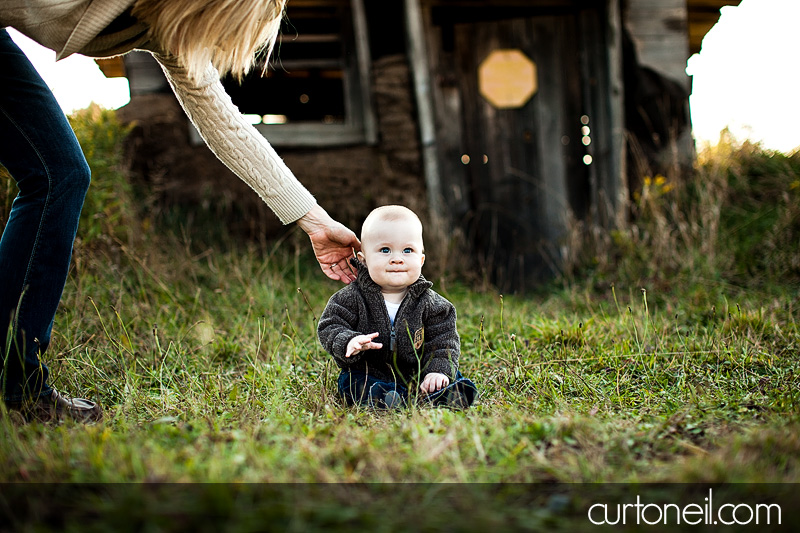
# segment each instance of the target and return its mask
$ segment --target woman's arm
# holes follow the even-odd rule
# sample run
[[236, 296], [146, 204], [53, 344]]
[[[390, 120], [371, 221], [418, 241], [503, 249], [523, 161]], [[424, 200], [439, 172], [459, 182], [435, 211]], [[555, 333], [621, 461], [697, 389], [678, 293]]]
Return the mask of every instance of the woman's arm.
[[245, 120], [223, 88], [216, 70], [210, 64], [199, 81], [193, 80], [175, 58], [166, 54], [152, 53], [161, 65], [172, 88], [184, 110], [213, 153], [232, 171], [256, 191], [263, 200], [285, 225], [295, 221], [309, 235], [315, 255], [324, 273], [332, 279], [348, 283], [356, 279], [348, 261], [360, 247], [360, 243], [353, 232], [331, 218], [293, 174], [269, 143], [254, 127]]
[[168, 55], [154, 53], [181, 105], [201, 136], [212, 151], [226, 166], [256, 191], [263, 200], [284, 224], [292, 223], [308, 213], [316, 203], [315, 199], [297, 179], [265, 138], [250, 124], [243, 117], [223, 88], [217, 70], [210, 64], [199, 80], [191, 79], [178, 60]]

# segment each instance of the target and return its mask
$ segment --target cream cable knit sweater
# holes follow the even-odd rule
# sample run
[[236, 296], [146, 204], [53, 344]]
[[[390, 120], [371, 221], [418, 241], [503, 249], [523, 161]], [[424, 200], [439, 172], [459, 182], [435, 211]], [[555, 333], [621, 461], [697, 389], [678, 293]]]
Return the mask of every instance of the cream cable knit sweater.
[[174, 58], [153, 54], [163, 67], [168, 80], [185, 111], [215, 155], [238, 176], [254, 189], [284, 224], [294, 221], [306, 214], [316, 203], [312, 195], [302, 186], [265, 138], [246, 121], [225, 92], [219, 80], [218, 72], [210, 64], [204, 73], [201, 81], [193, 83], [179, 63]]
[[[315, 199], [296, 178], [264, 137], [244, 119], [225, 92], [219, 80], [219, 74], [210, 64], [200, 81], [192, 81], [175, 58], [160, 53], [152, 52], [162, 66], [169, 82], [186, 113], [215, 155], [240, 178], [253, 188], [284, 224], [292, 223], [307, 213], [316, 203]], [[132, 6], [133, 0], [2, 0], [0, 7], [0, 27], [10, 26], [43, 45], [56, 51], [58, 59], [76, 52], [98, 57], [123, 53], [138, 47], [153, 49], [152, 43], [145, 43], [141, 25], [128, 27], [114, 34], [98, 35], [115, 18]]]

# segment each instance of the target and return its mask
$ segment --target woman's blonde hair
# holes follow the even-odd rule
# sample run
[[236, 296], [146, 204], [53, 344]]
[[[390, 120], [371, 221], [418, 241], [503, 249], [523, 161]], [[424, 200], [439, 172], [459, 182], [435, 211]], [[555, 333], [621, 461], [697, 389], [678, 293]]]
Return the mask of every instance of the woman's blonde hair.
[[178, 58], [192, 77], [198, 79], [210, 61], [223, 75], [229, 73], [239, 79], [247, 73], [255, 63], [257, 52], [262, 51], [266, 52], [265, 59], [271, 53], [277, 38], [284, 9], [287, 0], [136, 0], [132, 14], [150, 26], [150, 35], [160, 48]]

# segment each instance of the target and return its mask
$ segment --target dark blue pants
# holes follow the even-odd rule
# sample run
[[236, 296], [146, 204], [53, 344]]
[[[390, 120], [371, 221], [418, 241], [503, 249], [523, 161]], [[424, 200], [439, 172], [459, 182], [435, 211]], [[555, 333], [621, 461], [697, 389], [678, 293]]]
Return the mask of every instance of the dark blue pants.
[[342, 370], [338, 379], [338, 391], [348, 405], [363, 405], [378, 408], [385, 408], [384, 398], [387, 392], [396, 391], [407, 405], [412, 399], [423, 405], [444, 406], [458, 408], [468, 408], [478, 396], [478, 392], [473, 382], [463, 376], [458, 372], [455, 380], [446, 387], [435, 392], [427, 395], [418, 390], [413, 390], [410, 398], [408, 388], [400, 383], [380, 380], [359, 371]]
[[63, 112], [52, 93], [30, 62], [4, 29], [0, 29], [0, 162], [10, 172], [19, 189], [0, 240], [0, 383], [5, 402], [16, 402], [49, 394], [48, 369], [38, 358], [49, 344], [53, 322], [66, 280], [79, 218], [90, 180], [90, 171], [77, 140]]

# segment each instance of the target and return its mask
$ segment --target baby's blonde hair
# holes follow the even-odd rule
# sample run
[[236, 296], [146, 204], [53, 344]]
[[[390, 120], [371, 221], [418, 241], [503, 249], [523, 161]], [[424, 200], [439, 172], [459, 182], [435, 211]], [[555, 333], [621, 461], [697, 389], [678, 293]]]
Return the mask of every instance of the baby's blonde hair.
[[149, 25], [151, 37], [162, 49], [176, 57], [181, 61], [191, 77], [198, 80], [210, 61], [222, 75], [230, 73], [240, 80], [255, 64], [256, 54], [262, 50], [266, 52], [266, 58], [271, 53], [277, 38], [284, 9], [287, 0], [136, 0], [132, 14]]
[[416, 213], [407, 207], [399, 205], [387, 205], [376, 208], [371, 211], [362, 224], [361, 236], [362, 242], [365, 235], [369, 233], [372, 224], [379, 221], [395, 221], [406, 220], [415, 221], [419, 227], [420, 235], [422, 234], [423, 228], [421, 221]]

